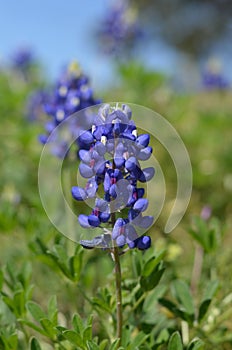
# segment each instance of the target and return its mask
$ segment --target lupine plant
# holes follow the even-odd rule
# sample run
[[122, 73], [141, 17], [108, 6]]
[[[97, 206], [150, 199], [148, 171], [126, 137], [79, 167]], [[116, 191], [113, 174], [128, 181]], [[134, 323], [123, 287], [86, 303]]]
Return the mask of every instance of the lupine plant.
[[143, 34], [143, 32], [138, 20], [138, 16], [135, 8], [130, 7], [126, 1], [119, 1], [114, 3], [112, 7], [108, 11], [104, 18], [99, 25], [98, 32], [98, 38], [101, 45], [102, 50], [106, 53], [114, 56], [119, 59], [126, 55], [127, 52], [134, 48], [136, 44]]
[[[49, 137], [55, 128], [72, 114], [90, 106], [100, 103], [100, 100], [94, 98], [93, 91], [89, 84], [89, 80], [87, 76], [83, 74], [79, 66], [76, 62], [72, 62], [62, 74], [55, 85], [53, 92], [45, 97], [43, 94], [41, 102], [41, 98], [36, 100], [36, 104], [33, 109], [34, 111], [37, 107], [37, 103], [39, 103], [39, 108], [42, 102], [45, 115], [47, 116], [48, 120], [45, 124], [45, 129], [46, 133], [39, 136], [39, 139], [42, 144], [46, 144]], [[57, 156], [61, 158], [66, 154], [68, 147], [67, 143], [58, 137], [58, 133], [49, 141], [54, 144], [53, 153]], [[77, 125], [70, 125], [70, 134], [76, 131]], [[41, 92], [37, 97], [41, 96]]]
[[202, 75], [202, 83], [205, 88], [209, 90], [216, 90], [214, 89], [223, 90], [227, 89], [230, 87], [229, 80], [223, 74], [221, 66], [221, 63], [215, 59], [211, 59], [208, 63], [206, 68]]
[[[138, 186], [139, 182], [143, 183], [150, 180], [154, 174], [154, 167], [141, 169], [140, 161], [148, 159], [152, 153], [152, 149], [149, 145], [149, 134], [137, 135], [136, 126], [132, 119], [132, 111], [127, 105], [117, 106], [104, 105], [99, 110], [93, 122], [92, 130], [83, 132], [79, 138], [83, 148], [79, 150], [79, 156], [81, 160], [79, 167], [80, 174], [88, 180], [85, 188], [72, 187], [72, 195], [76, 200], [81, 201], [91, 198], [96, 197], [95, 205], [90, 215], [80, 214], [78, 219], [81, 226], [89, 230], [100, 226], [105, 233], [90, 240], [81, 240], [80, 242], [84, 248], [103, 247], [111, 251], [115, 266], [117, 305], [117, 334], [120, 346], [122, 334], [123, 318], [122, 308], [120, 255], [126, 243], [130, 249], [137, 248], [143, 250], [148, 249], [152, 243], [149, 236], [139, 236], [135, 227], [147, 230], [153, 224], [153, 216], [142, 216], [148, 206], [148, 200], [144, 196], [144, 189]], [[103, 187], [103, 198], [96, 198], [97, 191]]]

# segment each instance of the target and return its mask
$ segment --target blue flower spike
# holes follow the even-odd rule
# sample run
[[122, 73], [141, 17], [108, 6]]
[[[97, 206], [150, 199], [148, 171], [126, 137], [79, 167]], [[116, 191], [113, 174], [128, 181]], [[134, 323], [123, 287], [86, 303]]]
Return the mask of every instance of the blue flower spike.
[[[95, 241], [97, 247], [109, 248], [112, 246], [117, 246], [121, 248], [127, 245], [129, 250], [135, 248], [142, 250], [147, 250], [151, 245], [151, 238], [148, 236], [139, 236], [139, 232], [148, 230], [152, 226], [154, 220], [153, 216], [146, 215], [145, 213], [149, 205], [148, 199], [144, 198], [145, 192], [144, 188], [139, 187], [139, 183], [149, 182], [156, 172], [153, 167], [142, 168], [140, 162], [149, 158], [153, 149], [149, 146], [150, 138], [148, 134], [137, 135], [136, 127], [132, 119], [132, 112], [128, 105], [117, 106], [111, 106], [107, 104], [100, 107], [93, 120], [93, 127], [87, 131], [83, 131], [78, 140], [79, 145], [82, 145], [79, 151], [80, 164], [79, 169], [80, 174], [83, 178], [88, 179], [85, 188], [74, 186], [71, 191], [73, 198], [78, 201], [84, 201], [89, 198], [96, 198], [94, 207], [92, 211], [89, 215], [80, 214], [78, 219], [81, 226], [87, 229], [92, 229], [101, 228], [105, 233], [101, 236], [97, 236], [92, 240], [84, 240], [80, 241], [84, 248], [92, 249]], [[99, 197], [103, 192], [103, 198]], [[107, 239], [103, 238], [107, 235]]]
[[[71, 115], [83, 109], [100, 103], [101, 101], [94, 98], [94, 94], [92, 89], [89, 85], [89, 78], [83, 74], [79, 66], [76, 62], [72, 62], [65, 70], [59, 78], [50, 94], [44, 92], [43, 100], [35, 103], [31, 108], [33, 107], [33, 111], [31, 113], [36, 109], [43, 107], [44, 114], [49, 118], [49, 128], [47, 128], [48, 123], [45, 124], [46, 135], [39, 136], [39, 141], [43, 144], [47, 143], [45, 137], [48, 139], [57, 126], [59, 125]], [[70, 122], [70, 139], [72, 139], [71, 135], [75, 135], [79, 136], [79, 146], [86, 150], [88, 150], [91, 144], [94, 142], [95, 138], [90, 131], [85, 131], [81, 133], [81, 129], [80, 125], [76, 125], [74, 120]], [[53, 153], [63, 159], [67, 153], [68, 146], [62, 151], [59, 138], [55, 133], [55, 136], [53, 135], [52, 143], [57, 145], [60, 149], [60, 153], [54, 151]]]

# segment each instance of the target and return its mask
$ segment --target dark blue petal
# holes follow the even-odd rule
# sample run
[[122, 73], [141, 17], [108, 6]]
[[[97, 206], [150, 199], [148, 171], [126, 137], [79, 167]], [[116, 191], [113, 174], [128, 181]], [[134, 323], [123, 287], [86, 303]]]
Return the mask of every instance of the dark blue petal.
[[139, 148], [143, 148], [148, 146], [150, 139], [150, 135], [148, 134], [142, 134], [138, 136], [136, 140], [136, 143]]
[[88, 145], [92, 144], [94, 140], [94, 138], [91, 132], [89, 131], [85, 131], [84, 133], [83, 131], [79, 137], [79, 140], [77, 140], [81, 143]]
[[137, 188], [136, 192], [137, 190], [137, 194], [138, 198], [142, 198], [143, 197], [145, 192], [144, 188]]
[[135, 203], [133, 207], [133, 209], [137, 211], [142, 212], [146, 210], [148, 206], [148, 200], [144, 198], [139, 198], [141, 199], [138, 199]]
[[128, 171], [132, 171], [136, 169], [137, 165], [137, 161], [135, 157], [130, 157], [130, 159], [129, 157], [125, 163], [125, 166]]
[[117, 194], [116, 190], [117, 192], [117, 188], [115, 184], [114, 184], [110, 186], [109, 193], [113, 198], [116, 198]]
[[105, 212], [101, 212], [99, 215], [99, 218], [101, 222], [105, 223], [109, 221], [111, 215], [110, 214]]
[[79, 201], [82, 201], [86, 199], [87, 197], [86, 191], [82, 188], [75, 186], [73, 186], [71, 191], [73, 198]]
[[100, 221], [98, 217], [94, 215], [93, 216], [92, 214], [88, 216], [88, 222], [90, 226], [97, 227], [100, 225]]
[[150, 248], [151, 244], [151, 238], [148, 236], [141, 236], [143, 237], [139, 237], [137, 243], [137, 248], [141, 250], [145, 250], [149, 248]]
[[147, 167], [149, 168], [144, 168], [141, 173], [141, 174], [138, 179], [139, 179], [140, 182], [144, 182], [143, 183], [148, 181], [152, 179], [155, 173], [155, 169], [152, 167]]

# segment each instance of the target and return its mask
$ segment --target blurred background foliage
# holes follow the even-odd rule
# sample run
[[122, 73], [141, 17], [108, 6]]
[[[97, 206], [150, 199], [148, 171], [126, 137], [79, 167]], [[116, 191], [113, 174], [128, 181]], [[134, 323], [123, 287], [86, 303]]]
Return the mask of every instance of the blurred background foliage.
[[[182, 343], [185, 349], [203, 349], [203, 345], [198, 340], [191, 344], [195, 337], [200, 337], [205, 344], [204, 349], [228, 350], [232, 349], [232, 317], [231, 272], [232, 182], [231, 127], [232, 93], [229, 85], [201, 85], [194, 90], [176, 88], [176, 80], [171, 76], [152, 69], [130, 57], [123, 61], [117, 60], [116, 66], [117, 84], [113, 78], [110, 85], [95, 92], [104, 101], [124, 101], [143, 105], [161, 114], [176, 128], [185, 144], [191, 158], [193, 174], [193, 191], [188, 210], [182, 221], [171, 235], [164, 235], [163, 229], [176, 192], [176, 181], [175, 170], [169, 155], [157, 140], [151, 140], [154, 144], [154, 153], [164, 173], [167, 186], [167, 195], [163, 212], [150, 231], [153, 241], [152, 249], [144, 254], [140, 252], [131, 252], [122, 258], [123, 273], [125, 280], [123, 287], [126, 323], [124, 344], [141, 331], [146, 335], [138, 349], [181, 349]], [[37, 184], [37, 172], [42, 147], [38, 141], [38, 135], [43, 131], [44, 111], [39, 113], [39, 118], [31, 120], [28, 110], [28, 102], [33, 92], [54, 85], [45, 77], [44, 68], [37, 62], [24, 70], [8, 65], [0, 69], [0, 110], [1, 126], [0, 149], [1, 168], [0, 173], [0, 224], [1, 246], [0, 262], [1, 266], [0, 283], [0, 349], [23, 349], [30, 342], [31, 349], [40, 349], [35, 337], [39, 338], [42, 349], [64, 349], [76, 349], [68, 329], [78, 322], [72, 318], [75, 311], [86, 321], [90, 313], [94, 313], [94, 320], [83, 326], [82, 338], [77, 341], [84, 342], [84, 328], [92, 326], [92, 332], [102, 341], [112, 333], [114, 322], [110, 323], [105, 315], [109, 315], [115, 304], [111, 289], [113, 282], [112, 270], [113, 266], [108, 255], [99, 249], [86, 252], [79, 246], [59, 234], [49, 221], [40, 201]], [[130, 1], [138, 7], [141, 20], [145, 20], [143, 28], [149, 26], [148, 32], [160, 35], [178, 51], [190, 54], [196, 61], [209, 52], [211, 47], [227, 35], [231, 27], [231, 2], [226, 0], [202, 1], [146, 1]], [[145, 266], [149, 268], [157, 280], [146, 281]], [[209, 205], [212, 213], [209, 218], [203, 218], [202, 209]], [[214, 77], [222, 72], [210, 71]], [[163, 271], [163, 260], [166, 270], [159, 284]], [[155, 262], [149, 260], [153, 255], [157, 256]], [[54, 299], [53, 295], [57, 295], [58, 309]], [[60, 327], [54, 332], [54, 326], [58, 323]], [[143, 46], [148, 39], [142, 36]], [[35, 323], [32, 317], [36, 320], [50, 320]], [[38, 311], [35, 301], [43, 310]], [[138, 283], [142, 273], [143, 279]]]

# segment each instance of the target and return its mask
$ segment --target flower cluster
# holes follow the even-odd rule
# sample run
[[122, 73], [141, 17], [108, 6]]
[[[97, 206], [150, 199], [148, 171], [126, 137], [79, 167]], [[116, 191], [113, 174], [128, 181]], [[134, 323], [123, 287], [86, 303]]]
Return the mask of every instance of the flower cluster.
[[[93, 96], [93, 91], [89, 84], [89, 79], [81, 72], [80, 68], [76, 62], [72, 62], [62, 75], [58, 81], [51, 96], [48, 97], [46, 102], [44, 105], [44, 112], [50, 119], [45, 125], [46, 134], [40, 135], [39, 139], [41, 143], [45, 144], [54, 129], [72, 114], [90, 106], [100, 103], [100, 100], [96, 100]], [[68, 146], [63, 143], [56, 134], [52, 139], [54, 146], [57, 150], [56, 155], [62, 158], [67, 150]], [[70, 125], [70, 132], [74, 130], [78, 125]]]
[[119, 55], [129, 47], [133, 47], [142, 34], [142, 31], [139, 25], [138, 20], [135, 9], [130, 8], [125, 1], [119, 1], [108, 11], [107, 15], [104, 19], [101, 24], [98, 32], [100, 41], [101, 41], [103, 49], [107, 54], [114, 54]]
[[26, 48], [19, 48], [12, 56], [12, 60], [11, 58], [13, 68], [23, 72], [30, 68], [35, 62], [35, 58], [33, 53], [30, 49]]
[[[111, 228], [111, 233], [96, 237], [91, 241], [81, 241], [82, 245], [89, 248], [97, 242], [97, 245], [105, 246], [109, 245], [109, 237], [112, 244], [121, 247], [126, 244], [131, 248], [146, 249], [150, 247], [151, 241], [149, 236], [139, 236], [138, 231], [142, 229], [143, 231], [148, 229], [153, 223], [153, 217], [148, 215], [143, 215], [148, 207], [148, 201], [144, 196], [145, 191], [143, 187], [138, 187], [138, 183], [144, 183], [150, 180], [154, 175], [155, 171], [153, 167], [141, 168], [140, 161], [149, 159], [153, 149], [149, 145], [150, 138], [148, 134], [137, 135], [136, 125], [132, 119], [132, 110], [126, 105], [112, 107], [107, 104], [101, 107], [98, 112], [93, 121], [92, 129], [83, 131], [79, 137], [78, 141], [81, 146], [79, 153], [80, 160], [79, 171], [82, 177], [88, 179], [85, 188], [76, 186], [72, 187], [72, 195], [75, 200], [82, 201], [95, 197], [95, 205], [90, 215], [80, 214], [78, 219], [81, 226], [88, 229], [100, 227], [108, 232], [109, 224]], [[104, 193], [104, 198], [97, 197], [102, 188]]]
[[29, 95], [26, 108], [28, 120], [33, 121], [37, 121], [41, 120], [43, 115], [44, 115], [44, 106], [48, 101], [48, 94], [43, 90], [36, 90]]
[[221, 90], [229, 88], [229, 83], [227, 79], [223, 76], [222, 71], [221, 63], [217, 60], [215, 59], [211, 59], [208, 63], [205, 71], [202, 76], [202, 82], [204, 87], [209, 90], [217, 89]]

